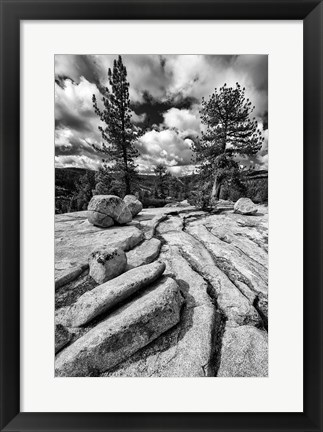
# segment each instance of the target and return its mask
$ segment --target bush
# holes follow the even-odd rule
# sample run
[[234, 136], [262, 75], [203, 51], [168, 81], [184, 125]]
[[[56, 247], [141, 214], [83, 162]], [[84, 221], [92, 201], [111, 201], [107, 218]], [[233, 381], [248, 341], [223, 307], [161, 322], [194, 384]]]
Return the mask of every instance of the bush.
[[151, 197], [144, 197], [144, 200], [143, 198], [142, 202], [144, 208], [153, 207], [162, 207], [166, 205], [167, 203], [168, 202], [164, 199], [155, 198]]
[[267, 203], [268, 201], [268, 183], [267, 179], [257, 180], [259, 181], [250, 182], [247, 186], [247, 194], [246, 196], [256, 203]]

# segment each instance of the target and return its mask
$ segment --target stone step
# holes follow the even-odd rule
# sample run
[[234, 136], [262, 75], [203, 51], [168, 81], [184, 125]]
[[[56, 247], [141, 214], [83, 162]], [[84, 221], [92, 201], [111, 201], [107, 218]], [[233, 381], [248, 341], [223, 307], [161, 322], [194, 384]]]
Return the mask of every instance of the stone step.
[[161, 245], [161, 241], [157, 238], [153, 238], [145, 241], [143, 243], [131, 250], [127, 254], [127, 268], [132, 269], [152, 262], [158, 257]]
[[132, 295], [138, 291], [146, 287], [155, 281], [160, 278], [165, 269], [165, 264], [160, 262], [155, 262], [128, 271], [117, 277], [85, 293], [72, 305], [67, 310], [59, 322], [68, 327], [78, 327], [83, 325], [105, 312]]
[[184, 301], [177, 283], [171, 278], [165, 277], [144, 291], [140, 297], [121, 308], [65, 349], [56, 357], [55, 366], [55, 376], [93, 376], [108, 370], [124, 360], [171, 328], [179, 322], [181, 308]]

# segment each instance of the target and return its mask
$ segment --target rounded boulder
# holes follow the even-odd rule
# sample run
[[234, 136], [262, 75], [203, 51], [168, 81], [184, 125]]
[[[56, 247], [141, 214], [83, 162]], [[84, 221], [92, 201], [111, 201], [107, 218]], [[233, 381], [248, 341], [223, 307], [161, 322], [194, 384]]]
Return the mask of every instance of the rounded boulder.
[[258, 210], [256, 205], [255, 205], [251, 199], [247, 198], [240, 198], [234, 205], [234, 212], [237, 213], [245, 215], [252, 215], [256, 214]]
[[88, 219], [91, 224], [98, 226], [107, 228], [115, 223], [121, 225], [132, 221], [132, 214], [126, 203], [122, 199], [117, 196], [111, 195], [96, 195], [92, 197], [92, 198], [88, 206]]
[[90, 269], [89, 274], [98, 284], [102, 284], [118, 276], [124, 272], [126, 268], [127, 264], [127, 258], [125, 252], [120, 248], [116, 248], [109, 247], [102, 249], [98, 250], [94, 250], [90, 255], [89, 260], [89, 267]]
[[135, 216], [142, 211], [143, 207], [142, 203], [138, 200], [136, 196], [132, 195], [126, 195], [123, 200], [125, 202], [129, 209], [133, 217]]

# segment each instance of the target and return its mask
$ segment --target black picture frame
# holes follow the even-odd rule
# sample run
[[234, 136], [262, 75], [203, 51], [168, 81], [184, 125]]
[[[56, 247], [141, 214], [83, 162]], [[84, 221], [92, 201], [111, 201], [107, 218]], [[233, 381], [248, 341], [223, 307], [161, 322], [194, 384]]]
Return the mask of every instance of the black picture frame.
[[[1, 392], [0, 396], [1, 412], [1, 431], [158, 431], [308, 431], [323, 431], [322, 413], [323, 409], [322, 388], [322, 262], [322, 167], [323, 45], [323, 6], [321, 1], [313, 0], [163, 0], [100, 0], [64, 0], [1, 0], [1, 215], [1, 269], [1, 342]], [[20, 276], [19, 272], [20, 258], [20, 150], [19, 146], [20, 98], [20, 20], [38, 20], [155, 19], [212, 19], [303, 20], [304, 30], [304, 286], [304, 413], [63, 413], [20, 413]], [[287, 310], [286, 324], [292, 328], [295, 317], [292, 310]]]

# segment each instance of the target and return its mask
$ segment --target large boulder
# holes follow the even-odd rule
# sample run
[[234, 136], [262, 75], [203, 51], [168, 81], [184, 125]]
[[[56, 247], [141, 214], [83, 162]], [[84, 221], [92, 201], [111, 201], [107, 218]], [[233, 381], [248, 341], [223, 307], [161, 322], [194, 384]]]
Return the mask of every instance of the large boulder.
[[82, 376], [97, 375], [113, 367], [150, 343], [163, 333], [170, 329], [180, 321], [180, 313], [183, 301], [178, 285], [172, 278], [164, 278], [156, 284], [152, 286], [134, 301], [122, 307], [83, 336], [78, 339], [58, 355], [55, 362], [55, 376]]
[[132, 221], [132, 215], [130, 210], [126, 203], [120, 198], [116, 196], [112, 195], [96, 195], [92, 197], [92, 198], [88, 206], [88, 218], [89, 222], [96, 226], [105, 227], [111, 226], [112, 222], [119, 224], [125, 224]]
[[90, 255], [89, 260], [89, 265], [90, 269], [89, 274], [99, 285], [118, 276], [124, 272], [126, 268], [127, 264], [127, 258], [125, 252], [120, 248], [107, 247], [94, 250]]
[[138, 291], [146, 287], [162, 276], [165, 269], [165, 263], [155, 262], [150, 264], [133, 269], [83, 294], [65, 313], [64, 319], [61, 319], [60, 322], [69, 327], [76, 327], [84, 325], [96, 317], [107, 311], [117, 304], [129, 297]]
[[234, 205], [234, 212], [237, 213], [245, 215], [252, 215], [256, 214], [258, 210], [256, 205], [253, 203], [251, 199], [247, 198], [240, 198]]
[[143, 207], [142, 203], [138, 200], [136, 196], [132, 195], [126, 195], [123, 200], [131, 211], [132, 217], [136, 216], [136, 215], [142, 211]]
[[249, 325], [233, 328], [226, 328], [222, 341], [221, 356], [221, 362], [217, 376], [220, 377], [268, 377], [268, 336], [266, 332]]

